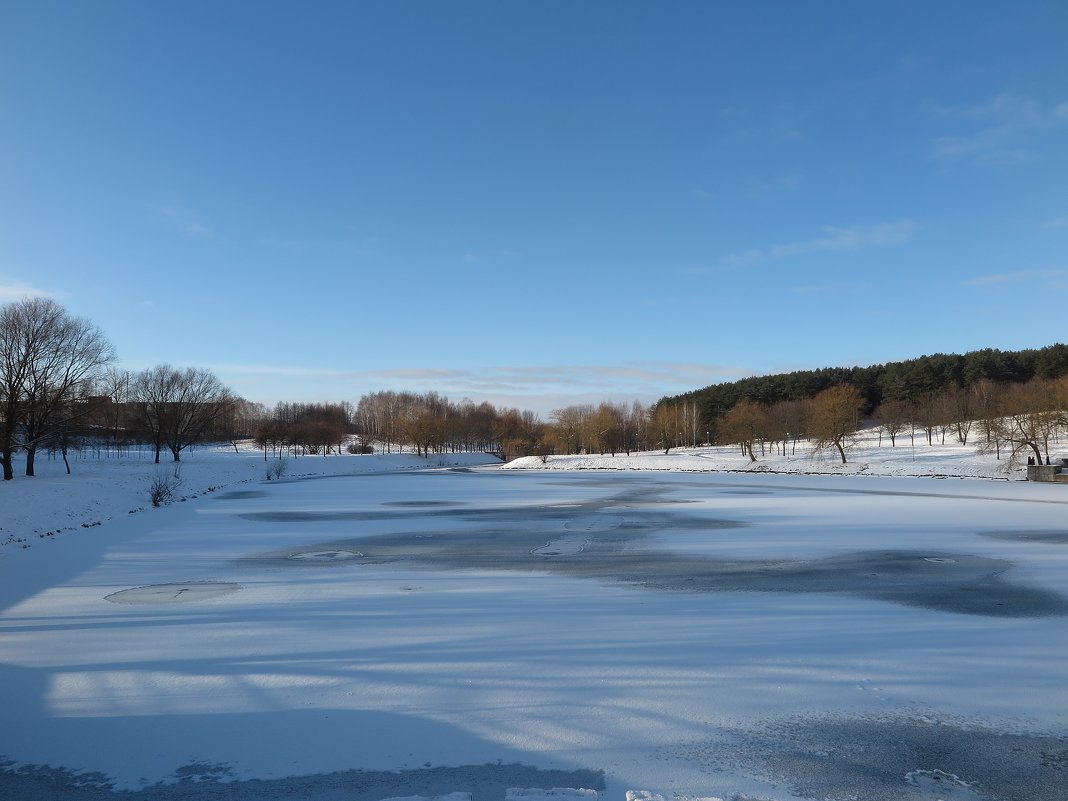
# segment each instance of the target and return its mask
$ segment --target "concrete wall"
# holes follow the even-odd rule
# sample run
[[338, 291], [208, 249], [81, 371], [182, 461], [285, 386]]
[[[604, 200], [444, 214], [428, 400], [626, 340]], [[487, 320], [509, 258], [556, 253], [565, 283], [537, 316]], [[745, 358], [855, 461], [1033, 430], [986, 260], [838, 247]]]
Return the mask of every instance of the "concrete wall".
[[1049, 482], [1068, 483], [1068, 474], [1061, 473], [1061, 465], [1027, 465], [1027, 479], [1030, 481]]

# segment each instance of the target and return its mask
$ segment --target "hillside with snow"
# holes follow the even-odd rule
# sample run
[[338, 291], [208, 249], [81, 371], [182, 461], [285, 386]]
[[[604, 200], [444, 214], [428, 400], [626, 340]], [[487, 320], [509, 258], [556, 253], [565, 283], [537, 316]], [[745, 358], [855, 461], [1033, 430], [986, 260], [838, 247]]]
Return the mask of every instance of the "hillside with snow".
[[[903, 476], [949, 478], [973, 478], [999, 480], [1026, 480], [1026, 467], [1010, 464], [1008, 451], [1003, 450], [999, 458], [994, 452], [983, 452], [974, 441], [962, 445], [948, 437], [944, 443], [939, 439], [928, 446], [925, 436], [919, 431], [914, 440], [908, 435], [897, 435], [895, 447], [887, 436], [880, 436], [876, 429], [858, 433], [852, 446], [846, 449], [847, 463], [843, 464], [834, 450], [816, 451], [808, 441], [788, 446], [786, 456], [778, 450], [756, 451], [758, 458], [754, 463], [735, 446], [672, 448], [666, 455], [662, 451], [625, 454], [552, 455], [547, 457], [523, 457], [504, 465], [509, 469], [607, 469], [630, 470], [711, 471], [762, 473]], [[1068, 442], [1062, 448], [1068, 456]]]

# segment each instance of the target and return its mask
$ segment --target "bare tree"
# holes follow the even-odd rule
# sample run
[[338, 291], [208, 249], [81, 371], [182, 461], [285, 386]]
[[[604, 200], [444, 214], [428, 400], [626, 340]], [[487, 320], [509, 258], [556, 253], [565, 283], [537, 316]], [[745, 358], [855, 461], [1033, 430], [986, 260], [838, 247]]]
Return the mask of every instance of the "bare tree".
[[500, 410], [495, 426], [495, 437], [499, 444], [500, 452], [506, 461], [535, 453], [539, 443], [544, 437], [544, 428], [534, 411], [506, 408]]
[[945, 411], [937, 396], [932, 391], [922, 394], [911, 403], [912, 421], [924, 431], [929, 446], [934, 444], [934, 432], [945, 420]]
[[326, 456], [336, 448], [338, 453], [342, 452], [348, 439], [352, 413], [351, 405], [346, 403], [289, 403], [281, 402], [275, 407], [274, 418], [291, 452], [298, 450], [305, 454]]
[[669, 453], [670, 449], [677, 444], [682, 435], [679, 416], [679, 410], [676, 405], [669, 403], [658, 403], [652, 410], [650, 414], [650, 428], [652, 440], [656, 442], [664, 448], [665, 456]]
[[1012, 445], [1009, 465], [1017, 465], [1024, 454], [1032, 453], [1037, 464], [1050, 464], [1049, 444], [1058, 434], [1063, 424], [1065, 412], [1059, 406], [1059, 386], [1053, 382], [1039, 379], [1035, 379], [1027, 383], [1010, 385], [1006, 390], [1005, 399], [1007, 414], [1000, 421], [1000, 435], [1002, 440]]
[[627, 448], [630, 455], [631, 442], [634, 449], [639, 451], [644, 449], [647, 437], [649, 414], [645, 406], [639, 400], [633, 400], [627, 418], [628, 439]]
[[623, 449], [626, 439], [626, 424], [627, 414], [625, 405], [602, 401], [587, 421], [589, 429], [588, 440], [597, 451], [602, 455], [607, 451], [614, 457], [618, 451]]
[[244, 440], [252, 439], [259, 425], [267, 416], [267, 409], [260, 403], [255, 403], [239, 397], [230, 399], [225, 405], [216, 423], [220, 433], [234, 447], [235, 453], [239, 453], [238, 442]]
[[106, 438], [110, 445], [123, 446], [129, 443], [129, 392], [131, 377], [129, 372], [112, 367], [105, 371], [92, 390], [95, 402], [90, 421]]
[[11, 480], [13, 476], [13, 456], [19, 445], [17, 434], [20, 429], [25, 410], [24, 384], [33, 352], [34, 331], [26, 309], [26, 302], [7, 305], [0, 312], [0, 418], [0, 463], [3, 469], [3, 480]]
[[89, 394], [90, 387], [114, 356], [112, 346], [98, 328], [86, 320], [70, 316], [61, 305], [50, 299], [31, 298], [5, 306], [0, 312], [0, 414], [3, 418], [0, 433], [0, 457], [5, 481], [13, 477], [13, 454], [20, 445], [27, 451], [26, 474], [32, 477], [36, 452], [42, 443], [66, 430], [78, 416], [88, 414], [89, 406], [74, 401]]
[[994, 451], [999, 461], [1001, 457], [1002, 429], [1001, 419], [1004, 413], [1004, 387], [984, 378], [973, 385], [971, 392], [973, 397], [975, 412], [979, 419], [980, 430], [984, 436], [984, 443], [980, 446], [981, 450]]
[[742, 449], [749, 457], [751, 462], [757, 462], [753, 444], [765, 437], [768, 420], [767, 409], [747, 399], [740, 401], [728, 411], [721, 421], [719, 427], [719, 432], [727, 441], [739, 444]]
[[553, 410], [549, 416], [562, 453], [580, 453], [585, 445], [584, 438], [588, 430], [587, 422], [593, 414], [593, 407], [589, 405], [575, 405]]
[[782, 455], [786, 456], [788, 443], [792, 453], [796, 453], [796, 446], [800, 441], [808, 436], [809, 428], [808, 420], [810, 403], [806, 400], [791, 400], [774, 403], [767, 411], [769, 429], [774, 436], [781, 438], [783, 445]]
[[946, 390], [945, 395], [946, 408], [950, 419], [953, 425], [958, 441], [962, 445], [966, 445], [971, 431], [976, 413], [976, 409], [973, 395], [966, 389], [955, 383]]
[[25, 386], [26, 398], [25, 433], [23, 442], [26, 453], [26, 476], [34, 476], [34, 459], [41, 444], [68, 432], [75, 421], [90, 414], [94, 407], [89, 402], [75, 403], [89, 396], [91, 387], [114, 357], [112, 345], [98, 328], [87, 320], [71, 317], [57, 304], [45, 300], [40, 306], [51, 320], [37, 358], [30, 363]]
[[844, 447], [858, 428], [858, 417], [864, 401], [859, 391], [849, 384], [839, 384], [821, 392], [812, 400], [810, 424], [817, 451], [832, 447], [838, 450], [843, 465], [847, 462]]
[[265, 416], [257, 425], [253, 433], [253, 438], [256, 444], [264, 449], [264, 461], [268, 461], [268, 450], [272, 449], [277, 459], [281, 458], [287, 441], [287, 427], [283, 422], [272, 416]]
[[159, 365], [137, 374], [131, 387], [131, 397], [139, 418], [155, 449], [155, 462], [159, 464], [161, 451], [164, 444], [170, 450], [175, 462], [180, 461], [182, 451], [199, 440], [202, 436], [226, 410], [231, 397], [230, 392], [211, 371], [199, 368], [176, 369], [168, 365]]
[[679, 407], [681, 427], [681, 431], [684, 438], [683, 441], [688, 441], [692, 447], [696, 447], [700, 438], [701, 432], [701, 416], [700, 409], [696, 401], [684, 401]]
[[383, 443], [387, 454], [402, 438], [401, 426], [416, 398], [412, 393], [400, 393], [393, 391], [379, 391], [361, 397], [356, 409], [356, 421], [357, 431], [365, 443], [376, 441]]
[[908, 402], [896, 399], [889, 399], [880, 404], [875, 413], [875, 419], [879, 422], [881, 430], [887, 434], [891, 440], [892, 447], [896, 446], [896, 437], [909, 426], [911, 408]]

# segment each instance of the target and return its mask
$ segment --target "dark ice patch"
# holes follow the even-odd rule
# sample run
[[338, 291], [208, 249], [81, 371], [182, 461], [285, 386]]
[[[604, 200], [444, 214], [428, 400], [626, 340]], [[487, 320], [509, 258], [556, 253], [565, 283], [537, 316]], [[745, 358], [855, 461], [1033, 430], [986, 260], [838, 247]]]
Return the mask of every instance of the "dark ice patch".
[[[555, 548], [551, 559], [545, 559], [546, 547], [561, 538], [547, 538], [543, 532], [499, 529], [440, 532], [435, 536], [412, 532], [337, 540], [315, 546], [316, 551], [360, 551], [362, 565], [400, 564], [427, 569], [461, 569], [536, 572], [617, 583], [663, 592], [783, 592], [849, 596], [953, 613], [1008, 618], [1061, 616], [1068, 614], [1068, 599], [1051, 591], [1014, 584], [1002, 576], [1013, 565], [1007, 561], [966, 554], [923, 551], [863, 551], [807, 560], [722, 560], [639, 546], [652, 521], [638, 518], [614, 526], [582, 530], [582, 548]], [[279, 549], [242, 561], [293, 565], [295, 551]], [[736, 526], [733, 521], [704, 520], [705, 531]], [[661, 521], [664, 528], [677, 526], [678, 520]]]
[[418, 500], [403, 500], [397, 501], [383, 502], [382, 506], [399, 507], [426, 508], [453, 507], [466, 505], [462, 502], [456, 501], [434, 500], [428, 500], [424, 501]]
[[[430, 515], [439, 526], [432, 539], [426, 531], [377, 534], [301, 546], [301, 551], [360, 551], [359, 565], [399, 563], [429, 569], [471, 569], [536, 572], [625, 584], [658, 591], [711, 592], [786, 592], [849, 596], [953, 613], [1012, 618], [1068, 615], [1068, 599], [1054, 592], [1013, 583], [1004, 576], [1012, 562], [967, 554], [926, 551], [861, 551], [816, 559], [754, 560], [725, 560], [650, 547], [648, 537], [684, 531], [703, 532], [713, 539], [719, 530], [743, 528], [749, 523], [677, 512], [678, 498], [667, 497], [672, 485], [615, 481], [615, 494], [554, 504], [503, 507], [372, 510], [297, 510], [241, 514], [244, 519], [275, 522], [374, 521], [426, 521]], [[280, 549], [241, 560], [250, 563], [299, 564], [296, 550]], [[583, 532], [581, 547], [552, 547], [567, 532]]]
[[993, 531], [981, 532], [984, 536], [995, 539], [1019, 542], [1026, 542], [1052, 544], [1063, 544], [1068, 545], [1068, 531], [1060, 530], [1007, 530], [1003, 531]]
[[1065, 801], [1068, 782], [1068, 737], [1018, 734], [925, 718], [861, 719], [818, 717], [771, 723], [759, 730], [728, 733], [723, 737], [685, 750], [681, 755], [712, 768], [728, 765], [789, 786], [794, 794], [807, 798], [826, 799], [862, 798], [868, 801], [929, 801], [934, 798], [992, 801]]
[[140, 790], [117, 790], [108, 778], [98, 773], [77, 772], [45, 765], [17, 765], [0, 757], [0, 797], [7, 799], [47, 799], [51, 801], [238, 801], [295, 801], [312, 798], [344, 798], [348, 801], [368, 801], [416, 795], [430, 797], [445, 795], [457, 791], [470, 792], [476, 801], [503, 801], [510, 787], [580, 787], [602, 791], [606, 785], [604, 771], [584, 769], [542, 769], [526, 765], [505, 763], [392, 770], [353, 770], [265, 779], [234, 779], [230, 766], [195, 763], [176, 769], [174, 782], [155, 784]]
[[266, 497], [267, 493], [261, 490], [234, 490], [215, 495], [214, 497], [219, 500], [229, 500], [250, 499]]
[[200, 602], [221, 597], [235, 593], [243, 588], [240, 584], [228, 582], [202, 581], [156, 584], [130, 588], [107, 595], [104, 599], [114, 603], [136, 605], [163, 605]]

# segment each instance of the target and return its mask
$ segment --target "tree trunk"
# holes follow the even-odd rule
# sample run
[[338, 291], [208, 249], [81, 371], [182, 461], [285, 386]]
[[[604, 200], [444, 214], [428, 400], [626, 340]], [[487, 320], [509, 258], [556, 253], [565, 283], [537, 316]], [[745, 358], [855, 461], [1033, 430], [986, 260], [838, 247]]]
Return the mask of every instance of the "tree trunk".
[[1038, 443], [1030, 442], [1025, 443], [1034, 451], [1036, 460], [1036, 464], [1040, 465], [1044, 464], [1043, 458], [1041, 452], [1036, 444]]
[[3, 457], [0, 461], [3, 467], [3, 480], [7, 481], [13, 479], [12, 456], [11, 452], [5, 452]]
[[846, 464], [847, 462], [845, 453], [842, 445], [841, 440], [835, 440], [835, 445], [840, 454], [842, 464]]
[[35, 457], [37, 449], [36, 445], [26, 447], [26, 462], [25, 475], [32, 478], [35, 474], [34, 471]]

